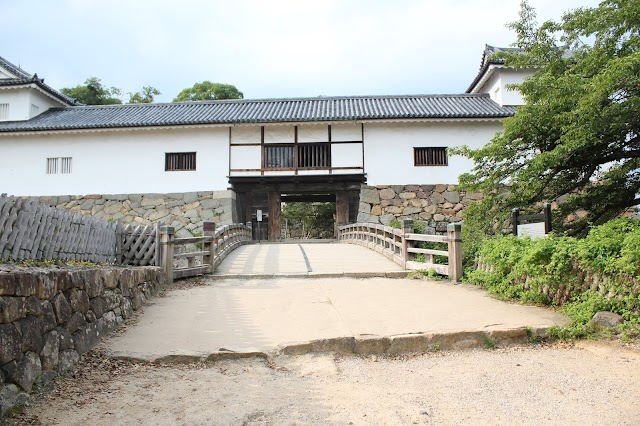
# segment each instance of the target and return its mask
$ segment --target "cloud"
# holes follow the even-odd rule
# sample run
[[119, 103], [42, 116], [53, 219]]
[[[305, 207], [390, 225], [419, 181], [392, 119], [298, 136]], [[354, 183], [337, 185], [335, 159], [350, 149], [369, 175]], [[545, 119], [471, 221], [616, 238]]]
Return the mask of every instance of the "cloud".
[[[497, 6], [495, 0], [327, 0], [323, 1], [263, 0], [208, 1], [204, 0], [115, 0], [107, 1], [59, 0], [55, 2], [25, 0], [4, 3], [0, 23], [0, 38], [13, 41], [4, 45], [0, 55], [11, 61], [19, 61], [28, 71], [37, 72], [56, 88], [81, 84], [87, 77], [98, 76], [106, 85], [120, 87], [125, 92], [138, 90], [144, 85], [153, 85], [163, 92], [160, 100], [170, 101], [181, 89], [205, 80], [234, 84], [249, 97], [277, 97], [325, 95], [462, 92], [476, 74], [484, 44], [507, 45], [515, 38], [505, 27], [505, 23], [516, 19], [520, 0], [504, 0]], [[531, 0], [541, 19], [559, 18], [564, 11], [582, 4], [597, 5], [596, 0]]]

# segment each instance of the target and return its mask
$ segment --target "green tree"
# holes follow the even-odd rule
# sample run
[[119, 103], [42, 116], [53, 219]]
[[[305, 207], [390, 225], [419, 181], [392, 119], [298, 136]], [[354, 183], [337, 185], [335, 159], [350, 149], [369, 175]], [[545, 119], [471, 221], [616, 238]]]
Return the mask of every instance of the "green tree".
[[150, 86], [144, 86], [142, 91], [137, 92], [133, 93], [129, 92], [129, 99], [128, 103], [131, 104], [149, 103], [153, 103], [155, 96], [162, 94], [158, 89]]
[[[523, 51], [501, 52], [495, 55], [505, 59], [505, 66], [517, 68], [533, 68], [537, 70], [533, 76], [516, 86], [524, 96], [526, 104], [518, 109], [515, 115], [504, 121], [504, 130], [482, 148], [474, 150], [465, 147], [457, 151], [476, 161], [475, 169], [459, 178], [463, 189], [485, 192], [486, 198], [482, 205], [465, 214], [465, 220], [482, 233], [500, 232], [512, 207], [536, 209], [536, 204], [543, 201], [559, 203], [555, 228], [582, 236], [590, 224], [601, 224], [640, 204], [640, 44], [640, 3], [636, 0], [605, 0], [597, 8], [581, 8], [565, 13], [559, 22], [548, 21], [538, 26], [535, 11], [524, 1], [521, 5], [520, 20], [509, 25], [517, 34], [515, 46]], [[578, 209], [588, 210], [588, 216], [561, 229], [564, 216]]]
[[336, 207], [334, 202], [291, 202], [285, 204], [282, 210], [282, 218], [286, 220], [291, 234], [301, 238], [333, 238], [334, 228], [334, 215]]
[[90, 105], [122, 104], [120, 97], [122, 94], [120, 89], [114, 87], [108, 88], [103, 86], [100, 79], [96, 77], [90, 77], [85, 81], [83, 85], [79, 85], [71, 88], [63, 88], [59, 91], [65, 95], [75, 99], [82, 103]]
[[176, 102], [194, 101], [213, 100], [236, 99], [243, 99], [244, 95], [235, 86], [227, 84], [215, 83], [208, 81], [202, 81], [204, 82], [194, 84], [194, 86], [182, 90], [173, 101]]

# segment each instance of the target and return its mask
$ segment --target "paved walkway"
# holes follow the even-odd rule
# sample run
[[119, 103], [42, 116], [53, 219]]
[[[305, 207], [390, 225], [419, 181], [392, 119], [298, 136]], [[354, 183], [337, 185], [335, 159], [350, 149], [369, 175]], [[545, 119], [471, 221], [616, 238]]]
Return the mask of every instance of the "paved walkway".
[[216, 275], [299, 275], [376, 273], [380, 274], [403, 271], [401, 267], [386, 257], [370, 249], [356, 245], [344, 243], [293, 243], [270, 243], [254, 244], [242, 246], [233, 251], [217, 268]]
[[450, 333], [465, 331], [509, 330], [520, 327], [546, 327], [564, 322], [564, 317], [548, 309], [502, 302], [489, 297], [484, 291], [472, 286], [418, 280], [379, 278], [360, 279], [350, 278], [277, 278], [273, 279], [242, 279], [210, 280], [203, 286], [169, 292], [166, 297], [154, 299], [137, 321], [122, 334], [107, 340], [107, 349], [113, 353], [151, 360], [173, 354], [209, 354], [222, 350], [241, 352], [261, 351], [270, 352], [282, 345], [313, 340], [354, 336], [388, 336], [427, 332]]

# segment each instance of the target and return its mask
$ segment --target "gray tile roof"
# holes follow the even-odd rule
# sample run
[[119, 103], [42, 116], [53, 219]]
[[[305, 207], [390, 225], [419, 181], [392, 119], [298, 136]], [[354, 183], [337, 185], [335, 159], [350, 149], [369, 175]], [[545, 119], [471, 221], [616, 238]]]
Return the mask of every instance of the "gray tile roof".
[[1, 57], [0, 58], [0, 66], [8, 71], [12, 74], [19, 79], [28, 79], [32, 78], [32, 75], [28, 73]]
[[30, 120], [0, 123], [0, 133], [27, 131], [37, 131], [165, 126], [208, 124], [268, 123], [342, 121], [388, 119], [450, 118], [498, 118], [510, 116], [516, 111], [513, 107], [503, 107], [492, 101], [487, 94], [462, 94], [454, 95], [359, 96], [353, 97], [326, 97], [252, 100], [232, 100], [178, 103], [90, 106], [59, 108], [52, 109]]
[[497, 47], [485, 44], [485, 48], [483, 52], [479, 71], [475, 78], [466, 91], [466, 93], [470, 93], [475, 87], [489, 67], [490, 65], [494, 64], [501, 65], [505, 63], [504, 59], [492, 57], [495, 54], [499, 52], [512, 51], [522, 51], [522, 49], [516, 48], [509, 48]]
[[10, 78], [0, 79], [0, 87], [11, 86], [17, 86], [31, 84], [35, 84], [42, 90], [63, 102], [69, 105], [83, 105], [83, 104], [70, 97], [63, 94], [44, 83], [44, 79], [40, 79], [36, 74], [32, 75], [27, 73], [23, 70], [1, 57], [0, 58], [0, 66], [16, 76], [16, 78]]

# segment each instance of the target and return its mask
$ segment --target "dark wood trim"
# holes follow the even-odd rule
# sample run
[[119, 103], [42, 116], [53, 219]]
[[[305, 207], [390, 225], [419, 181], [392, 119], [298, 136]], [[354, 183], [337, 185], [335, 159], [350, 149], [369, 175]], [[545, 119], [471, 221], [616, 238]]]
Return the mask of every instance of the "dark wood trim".
[[365, 158], [365, 154], [364, 135], [364, 123], [361, 123], [361, 136], [362, 142], [361, 140], [362, 146], [362, 166], [364, 172]]
[[[262, 170], [264, 170], [264, 165], [265, 161], [264, 154], [265, 134], [265, 127], [263, 126], [261, 126], [261, 166]], [[262, 171], [262, 175], [264, 175], [264, 171]]]
[[231, 152], [232, 133], [232, 127], [229, 127], [229, 147], [228, 156], [229, 162], [228, 160], [229, 166], [229, 170], [231, 170], [232, 163]]
[[[328, 125], [328, 142], [330, 146], [330, 150], [331, 150], [332, 138], [332, 130], [331, 125]], [[332, 174], [332, 170], [330, 168], [329, 173], [330, 174]]]
[[[297, 142], [302, 145], [307, 144], [321, 143], [340, 144], [362, 144], [363, 142], [359, 140], [352, 140], [348, 141], [333, 141], [329, 142], [325, 141], [315, 141]], [[262, 143], [235, 143], [230, 146], [262, 146]], [[291, 144], [291, 142], [274, 142], [272, 143], [265, 143], [266, 146], [275, 145], [282, 145]]]
[[[342, 167], [320, 168], [301, 168], [298, 170], [305, 171], [316, 171], [314, 170], [320, 171], [324, 170], [328, 171], [333, 170], [363, 170], [365, 167], [357, 166], [352, 167], [348, 166], [340, 166]], [[293, 171], [293, 168], [269, 168], [267, 169], [230, 169], [230, 172], [268, 172], [275, 171], [279, 172], [284, 171]], [[264, 175], [264, 173], [261, 174]]]
[[294, 174], [297, 175], [298, 173], [298, 125], [294, 126]]
[[294, 194], [292, 195], [281, 195], [281, 201], [284, 202], [336, 202], [336, 196], [332, 194]]

